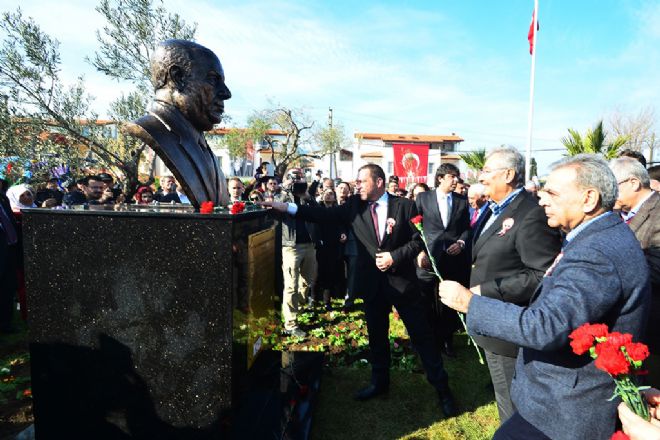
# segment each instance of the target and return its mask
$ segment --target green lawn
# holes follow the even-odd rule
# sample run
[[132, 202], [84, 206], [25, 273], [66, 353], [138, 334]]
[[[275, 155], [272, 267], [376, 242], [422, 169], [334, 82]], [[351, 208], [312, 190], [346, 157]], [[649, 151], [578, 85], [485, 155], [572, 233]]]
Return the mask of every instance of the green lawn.
[[499, 421], [492, 391], [488, 387], [489, 381], [487, 368], [477, 363], [474, 349], [465, 345], [465, 335], [460, 335], [458, 339], [458, 358], [449, 360], [446, 365], [450, 378], [450, 383], [456, 397], [461, 413], [458, 417], [445, 420], [440, 410], [435, 392], [422, 373], [404, 371], [392, 369], [389, 395], [366, 402], [357, 402], [352, 399], [353, 392], [369, 382], [370, 368], [335, 367], [324, 369], [320, 395], [315, 412], [311, 439], [328, 440], [350, 438], [355, 440], [364, 439], [445, 439], [449, 440], [470, 439], [491, 439]]
[[[457, 359], [443, 358], [461, 414], [457, 417], [445, 419], [439, 407], [435, 391], [426, 380], [417, 357], [412, 350], [402, 322], [392, 314], [390, 336], [393, 359], [389, 394], [366, 402], [356, 402], [352, 397], [356, 390], [368, 384], [371, 370], [364, 359], [367, 355], [366, 332], [363, 314], [360, 310], [347, 314], [338, 311], [331, 314], [318, 312], [306, 314], [304, 328], [312, 334], [304, 341], [285, 340], [277, 349], [326, 351], [326, 365], [323, 372], [320, 391], [314, 414], [311, 438], [315, 440], [332, 440], [349, 438], [353, 440], [428, 439], [465, 440], [490, 439], [499, 425], [499, 421], [487, 367], [479, 364], [474, 347], [467, 345], [467, 337], [464, 333], [455, 336]], [[341, 336], [341, 344], [335, 342]], [[341, 302], [336, 302], [337, 309]]]

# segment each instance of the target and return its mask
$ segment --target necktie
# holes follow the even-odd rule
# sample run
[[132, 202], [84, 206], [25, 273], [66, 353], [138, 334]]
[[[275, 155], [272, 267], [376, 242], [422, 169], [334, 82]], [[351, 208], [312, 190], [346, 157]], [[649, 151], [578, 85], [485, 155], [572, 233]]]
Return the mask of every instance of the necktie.
[[7, 244], [12, 245], [17, 243], [17, 234], [15, 229], [10, 219], [2, 206], [0, 206], [0, 223], [6, 235]]
[[376, 210], [378, 204], [377, 202], [373, 202], [370, 206], [370, 210], [376, 236], [379, 244], [380, 244], [381, 240], [380, 237], [378, 221], [378, 216]]
[[626, 224], [630, 224], [636, 213], [632, 212], [625, 214], [622, 212], [621, 211], [621, 216], [624, 221]]
[[479, 209], [475, 209], [473, 212], [470, 222], [470, 228], [474, 228], [475, 225], [478, 219], [479, 213]]
[[445, 217], [445, 228], [447, 228], [449, 224], [451, 213], [451, 193], [446, 196], [445, 202], [446, 206], [445, 210], [446, 214]]

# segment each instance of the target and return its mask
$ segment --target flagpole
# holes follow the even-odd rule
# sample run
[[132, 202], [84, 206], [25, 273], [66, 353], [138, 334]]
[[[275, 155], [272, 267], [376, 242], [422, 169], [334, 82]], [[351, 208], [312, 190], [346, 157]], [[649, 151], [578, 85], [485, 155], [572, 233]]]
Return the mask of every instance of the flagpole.
[[538, 20], [538, 0], [535, 0], [532, 29], [533, 29], [533, 35], [532, 56], [530, 80], [530, 93], [528, 119], [528, 133], [526, 149], [525, 166], [525, 176], [526, 180], [531, 179], [530, 171], [531, 165], [532, 136], [533, 126], [534, 96], [535, 72], [535, 64], [537, 48]]

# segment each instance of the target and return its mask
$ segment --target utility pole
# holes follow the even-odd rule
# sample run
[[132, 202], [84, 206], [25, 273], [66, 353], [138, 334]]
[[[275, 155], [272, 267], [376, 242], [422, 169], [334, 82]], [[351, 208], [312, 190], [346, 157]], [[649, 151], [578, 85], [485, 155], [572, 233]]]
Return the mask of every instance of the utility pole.
[[[337, 172], [336, 171], [335, 154], [333, 150], [330, 156], [330, 166], [329, 177], [333, 180], [336, 176]], [[330, 131], [332, 131], [333, 123], [333, 110], [330, 106], [329, 108], [328, 121], [328, 125], [330, 129]], [[334, 145], [333, 146], [332, 145], [334, 151]]]

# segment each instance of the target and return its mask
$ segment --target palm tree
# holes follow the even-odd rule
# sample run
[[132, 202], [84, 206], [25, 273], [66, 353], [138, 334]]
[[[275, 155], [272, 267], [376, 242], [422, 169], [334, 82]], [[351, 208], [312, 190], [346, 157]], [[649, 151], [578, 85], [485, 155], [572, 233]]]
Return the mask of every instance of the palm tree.
[[465, 163], [469, 169], [476, 171], [480, 171], [483, 167], [485, 163], [486, 159], [486, 149], [479, 149], [472, 151], [468, 152], [458, 155]]
[[560, 140], [567, 150], [567, 156], [572, 156], [583, 153], [589, 153], [602, 154], [608, 160], [616, 157], [619, 149], [622, 146], [627, 142], [628, 137], [623, 135], [619, 135], [609, 143], [606, 144], [607, 133], [603, 130], [603, 121], [601, 120], [596, 125], [593, 130], [588, 128], [583, 138], [576, 130], [569, 128], [568, 131], [570, 136], [564, 137]]

